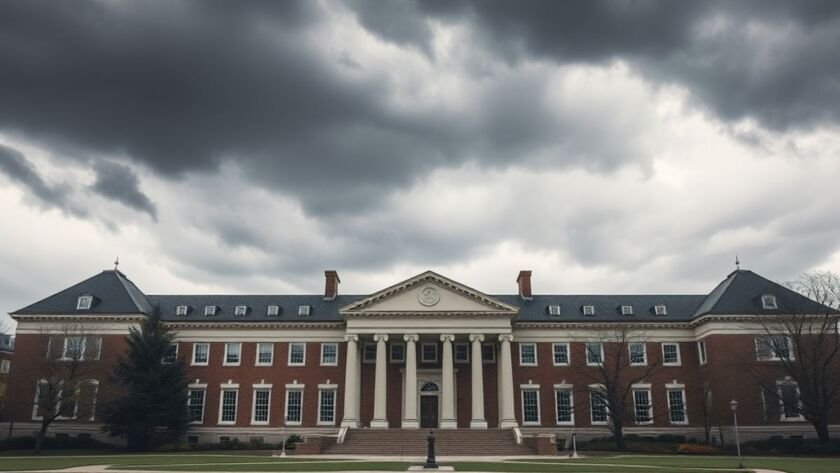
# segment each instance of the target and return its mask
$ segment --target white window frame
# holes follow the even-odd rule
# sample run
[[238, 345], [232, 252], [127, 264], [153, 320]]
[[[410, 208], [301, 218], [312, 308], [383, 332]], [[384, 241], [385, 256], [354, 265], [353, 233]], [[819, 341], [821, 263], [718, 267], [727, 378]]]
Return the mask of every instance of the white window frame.
[[77, 302], [76, 310], [90, 310], [92, 306], [93, 300], [93, 296], [89, 295], [82, 295], [78, 297]]
[[786, 341], [788, 350], [789, 360], [795, 360], [795, 356], [793, 348], [793, 343], [791, 337], [782, 334], [766, 335], [757, 335], [754, 340], [755, 344], [756, 356], [756, 361], [782, 361], [783, 359], [779, 357], [777, 352], [771, 345], [770, 350], [770, 357], [761, 357], [759, 346], [759, 340], [768, 338], [783, 337]]
[[[225, 345], [223, 362], [223, 366], [240, 366], [242, 359], [242, 342], [226, 342]], [[234, 345], [238, 345], [238, 357], [236, 362], [229, 362], [228, 359], [229, 351], [229, 347]]]
[[204, 316], [215, 316], [218, 310], [218, 307], [214, 305], [208, 305], [204, 307]]
[[[528, 385], [520, 385], [520, 404], [522, 420], [522, 426], [537, 426], [541, 425], [540, 389], [539, 385], [528, 384]], [[526, 421], [525, 416], [525, 394], [532, 392], [536, 394], [537, 421]]]
[[[685, 386], [681, 384], [666, 384], [666, 403], [668, 411], [668, 418], [669, 424], [676, 425], [688, 425], [689, 423], [687, 399], [686, 398]], [[684, 420], [680, 422], [673, 421], [670, 395], [670, 392], [681, 392]]]
[[[289, 342], [288, 353], [287, 365], [300, 367], [306, 365], [306, 342]], [[302, 346], [302, 362], [292, 362], [293, 348], [296, 346]]]
[[73, 358], [68, 357], [68, 340], [72, 338], [77, 338], [81, 339], [81, 342], [79, 350], [80, 355], [78, 359], [80, 361], [84, 361], [85, 357], [87, 337], [83, 335], [72, 335], [68, 336], [65, 336], [63, 340], [63, 349], [61, 357], [61, 361], [73, 361]]
[[[631, 366], [648, 366], [648, 359], [646, 347], [647, 347], [647, 343], [643, 342], [629, 342], [628, 345], [628, 358]], [[642, 355], [644, 359], [641, 363], [637, 362], [633, 362], [632, 355], [632, 347], [635, 345], [642, 345]]]
[[[584, 346], [585, 350], [586, 366], [602, 366], [604, 362], [604, 346], [602, 342], [586, 342]], [[591, 362], [589, 356], [589, 351], [588, 346], [591, 345], [596, 345], [596, 343], [599, 347], [600, 351], [600, 362]]]
[[[556, 425], [575, 425], [574, 393], [573, 385], [567, 384], [554, 384], [554, 409]], [[560, 421], [557, 414], [559, 397], [558, 392], [569, 392], [570, 412], [570, 421]]]
[[634, 315], [633, 305], [621, 305], [621, 314], [625, 316], [629, 316]]
[[[338, 366], [339, 354], [339, 348], [338, 343], [330, 342], [321, 343], [320, 356], [320, 366]], [[333, 362], [324, 362], [325, 348], [327, 346], [331, 346], [334, 348], [335, 358]]]
[[[437, 342], [425, 342], [421, 344], [421, 363], [437, 363], [439, 359], [438, 346]], [[433, 346], [435, 355], [434, 359], [430, 359], [426, 358], [426, 353], [425, 346]]]
[[0, 373], [5, 374], [9, 373], [10, 371], [11, 361], [9, 360], [0, 360]]
[[[377, 343], [373, 342], [365, 342], [362, 347], [362, 362], [366, 364], [372, 364], [376, 363], [376, 359]], [[366, 354], [368, 353], [369, 347], [373, 347], [373, 359], [366, 359]]]
[[778, 310], [778, 305], [776, 296], [772, 294], [764, 294], [761, 296], [762, 308], [766, 310]]
[[[496, 363], [497, 354], [496, 345], [491, 342], [482, 343], [482, 363], [487, 364]], [[491, 347], [492, 359], [485, 359], [484, 354], [485, 346]]]
[[[406, 348], [405, 343], [401, 342], [390, 342], [388, 345], [388, 355], [389, 363], [399, 364], [405, 362], [406, 354]], [[393, 357], [394, 353], [393, 349], [398, 346], [402, 347], [402, 355], [403, 353], [402, 359], [397, 358]]]
[[279, 316], [280, 310], [280, 306], [278, 305], [268, 305], [266, 311], [266, 315], [269, 316], [273, 317], [275, 316]]
[[[256, 344], [255, 357], [255, 366], [273, 366], [274, 352], [274, 343], [270, 342], [259, 342]], [[266, 345], [270, 345], [270, 362], [260, 362], [260, 348]]]
[[[471, 352], [470, 354], [471, 348], [469, 343], [460, 342], [453, 344], [453, 357], [454, 363], [458, 363], [463, 364], [470, 362]], [[461, 359], [458, 358], [458, 347], [465, 347], [465, 352], [466, 357]]]
[[[552, 343], [552, 358], [553, 366], [571, 366], [571, 357], [570, 344], [567, 342]], [[566, 353], [566, 363], [558, 363], [556, 360], [556, 352], [558, 346], [564, 346]]]
[[553, 316], [561, 316], [562, 314], [562, 310], [560, 305], [553, 304], [555, 305], [549, 305], [547, 309], [548, 311], [548, 315]]
[[186, 316], [188, 315], [189, 309], [187, 305], [177, 305], [175, 311], [175, 315], [178, 316]]
[[[522, 366], [534, 367], [538, 366], [537, 343], [528, 342], [526, 343], [519, 343], [519, 365]], [[533, 362], [525, 362], [523, 359], [523, 347], [527, 347], [533, 347]]]
[[[318, 398], [317, 426], [333, 426], [336, 424], [337, 402], [337, 385], [319, 385]], [[331, 392], [333, 397], [332, 414], [332, 421], [322, 421], [323, 403], [323, 396], [325, 392]]]
[[311, 313], [311, 306], [309, 305], [299, 305], [298, 310], [298, 316], [309, 316]]
[[593, 395], [596, 391], [603, 393], [604, 391], [603, 386], [591, 386], [589, 388], [589, 397], [590, 425], [597, 426], [604, 425], [608, 425], [610, 418], [610, 413], [608, 403], [604, 399], [604, 403], [605, 421], [594, 421], [594, 410]]
[[[302, 425], [304, 413], [303, 409], [304, 405], [304, 385], [296, 384], [291, 385], [286, 385], [285, 403], [284, 414], [285, 425], [296, 426]], [[289, 403], [290, 392], [300, 392], [300, 419], [296, 421], [288, 421]]]
[[198, 425], [203, 424], [205, 416], [206, 407], [207, 401], [207, 392], [206, 385], [189, 385], [188, 388], [188, 395], [187, 400], [188, 412], [191, 416], [190, 405], [191, 399], [190, 392], [194, 391], [198, 391], [203, 392], [202, 402], [201, 409], [201, 419], [197, 421], [190, 420], [189, 423], [191, 425]]
[[[240, 400], [239, 395], [239, 386], [238, 385], [221, 385], [219, 400], [218, 423], [220, 425], [235, 425], [238, 414], [238, 404]], [[234, 392], [236, 393], [234, 405], [234, 421], [223, 421], [223, 411], [225, 392]]]
[[[636, 425], [650, 425], [654, 423], [653, 399], [652, 398], [651, 385], [647, 384], [638, 384], [631, 387], [631, 393], [633, 400], [633, 419]], [[643, 392], [647, 393], [648, 405], [648, 414], [649, 420], [640, 422], [636, 415], [636, 411], [637, 407], [635, 393], [638, 392]]]
[[659, 316], [667, 316], [667, 306], [663, 304], [658, 304], [654, 306], [654, 315]]
[[169, 344], [169, 347], [174, 346], [175, 348], [174, 359], [171, 361], [167, 361], [166, 357], [166, 353], [163, 358], [161, 363], [166, 364], [171, 364], [177, 362], [178, 358], [179, 348], [179, 344], [178, 342], [174, 342]]
[[[252, 398], [251, 425], [269, 425], [271, 412], [271, 403], [272, 391], [270, 383], [269, 385], [253, 385]], [[263, 421], [256, 421], [257, 396], [257, 392], [268, 392], [267, 418]]]
[[[664, 342], [661, 344], [662, 366], [681, 366], [681, 353], [680, 344], [676, 342]], [[665, 346], [669, 346], [667, 345], [672, 345], [676, 347], [677, 362], [665, 362]]]
[[[193, 349], [191, 361], [191, 365], [196, 366], [208, 366], [210, 358], [210, 343], [206, 342], [194, 342], [193, 345]], [[197, 346], [200, 345], [207, 346], [206, 361], [202, 362], [196, 362]]]
[[[779, 405], [779, 420], [782, 422], [802, 422], [806, 420], [802, 414], [802, 409], [801, 392], [799, 388], [798, 383], [788, 378], [786, 379], [776, 381], [776, 393]], [[784, 400], [782, 390], [783, 386], [791, 386], [795, 387], [797, 395], [799, 411], [799, 415], [795, 417], [786, 417], [785, 414]]]
[[708, 357], [707, 346], [704, 339], [697, 341], [697, 345], [699, 364], [702, 366], [708, 364]]
[[248, 306], [244, 305], [236, 305], [234, 309], [234, 316], [247, 316]]
[[582, 312], [584, 316], [594, 316], [596, 315], [595, 306], [593, 305], [586, 305], [582, 306]]

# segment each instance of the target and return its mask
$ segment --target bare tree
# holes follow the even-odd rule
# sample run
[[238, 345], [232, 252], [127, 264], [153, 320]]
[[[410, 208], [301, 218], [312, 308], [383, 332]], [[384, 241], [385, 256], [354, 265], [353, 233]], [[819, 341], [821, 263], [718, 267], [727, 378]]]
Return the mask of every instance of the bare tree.
[[29, 370], [31, 376], [37, 377], [37, 384], [33, 407], [34, 416], [40, 420], [41, 424], [37, 437], [34, 453], [39, 454], [49, 426], [58, 419], [88, 418], [92, 417], [97, 387], [92, 377], [94, 373], [90, 362], [99, 358], [101, 347], [101, 337], [94, 334], [90, 327], [83, 324], [64, 324], [59, 330], [50, 330], [44, 329], [42, 333], [48, 340], [47, 350], [43, 358], [27, 360], [25, 369]]
[[[599, 333], [597, 341], [586, 344], [586, 363], [577, 365], [576, 371], [584, 378], [597, 387], [589, 393], [591, 404], [590, 408], [599, 410], [598, 416], [603, 414], [614, 437], [617, 449], [625, 450], [624, 430], [625, 424], [637, 420], [636, 407], [643, 416], [646, 409], [649, 414], [652, 393], [648, 391], [647, 406], [637, 406], [633, 397], [634, 386], [650, 378], [661, 368], [660, 360], [650, 358], [647, 354], [646, 343], [648, 338], [646, 333], [628, 323], [615, 325], [598, 329]], [[645, 423], [654, 419], [637, 419]]]

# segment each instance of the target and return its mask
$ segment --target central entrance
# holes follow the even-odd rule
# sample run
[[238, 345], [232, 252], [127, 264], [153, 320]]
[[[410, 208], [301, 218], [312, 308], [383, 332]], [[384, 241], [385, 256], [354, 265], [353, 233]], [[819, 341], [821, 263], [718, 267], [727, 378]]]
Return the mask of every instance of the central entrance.
[[420, 395], [420, 427], [423, 428], [435, 429], [439, 427], [438, 410], [438, 395]]

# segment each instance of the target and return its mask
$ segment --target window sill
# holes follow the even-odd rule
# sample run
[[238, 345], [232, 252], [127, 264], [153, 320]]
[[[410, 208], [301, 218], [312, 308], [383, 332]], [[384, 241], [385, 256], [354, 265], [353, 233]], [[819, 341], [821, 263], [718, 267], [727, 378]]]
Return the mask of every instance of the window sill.
[[317, 426], [335, 426], [335, 421], [328, 422], [324, 422], [320, 421], [318, 423], [317, 421]]
[[236, 421], [220, 421], [219, 420], [218, 425], [235, 425], [236, 423]]
[[269, 367], [273, 366], [273, 363], [256, 363], [255, 366], [258, 367]]
[[574, 420], [570, 420], [572, 421], [564, 421], [556, 422], [556, 425], [561, 426], [574, 426]]
[[554, 363], [553, 366], [558, 367], [566, 367], [570, 366], [570, 363]]
[[286, 366], [293, 367], [305, 367], [305, 363], [288, 363], [288, 365]]
[[239, 366], [242, 364], [238, 362], [236, 363], [231, 363], [225, 362], [224, 361], [223, 366]]
[[209, 366], [209, 363], [205, 362], [203, 363], [191, 363], [190, 367], [191, 366]]
[[[338, 363], [336, 362], [332, 363], [321, 363], [320, 366], [325, 366], [334, 367], [338, 366]], [[391, 363], [396, 363], [392, 361]]]
[[253, 421], [252, 419], [251, 424], [251, 425], [258, 426], [267, 426], [269, 425], [269, 421]]

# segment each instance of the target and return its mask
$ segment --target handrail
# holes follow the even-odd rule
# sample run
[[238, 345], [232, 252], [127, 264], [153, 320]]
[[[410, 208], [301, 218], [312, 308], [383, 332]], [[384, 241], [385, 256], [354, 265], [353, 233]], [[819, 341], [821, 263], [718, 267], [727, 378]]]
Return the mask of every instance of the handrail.
[[523, 443], [523, 436], [518, 426], [516, 426], [512, 428], [514, 435], [516, 444], [519, 445]]
[[337, 444], [343, 444], [345, 440], [346, 435], [349, 431], [349, 427], [347, 426], [341, 426], [338, 432], [337, 440]]

